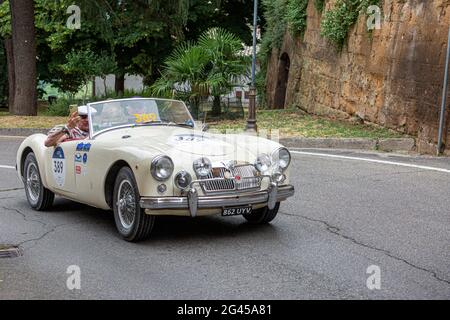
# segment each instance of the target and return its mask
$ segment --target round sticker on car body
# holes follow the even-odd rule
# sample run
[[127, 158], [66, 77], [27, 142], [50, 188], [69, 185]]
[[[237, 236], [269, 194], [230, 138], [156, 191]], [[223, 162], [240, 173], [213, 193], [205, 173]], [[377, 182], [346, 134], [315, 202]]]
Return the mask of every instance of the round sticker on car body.
[[52, 168], [53, 176], [57, 185], [61, 187], [64, 186], [65, 180], [65, 172], [66, 174], [65, 166], [66, 166], [64, 154], [63, 150], [61, 147], [57, 147], [54, 151], [52, 157]]

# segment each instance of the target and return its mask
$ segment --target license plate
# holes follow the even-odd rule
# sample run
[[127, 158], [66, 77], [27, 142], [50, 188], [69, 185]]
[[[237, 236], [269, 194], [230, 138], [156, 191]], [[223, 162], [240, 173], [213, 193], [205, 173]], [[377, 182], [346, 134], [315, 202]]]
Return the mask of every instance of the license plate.
[[222, 216], [230, 216], [246, 214], [250, 214], [252, 211], [252, 207], [250, 206], [246, 206], [244, 207], [240, 207], [224, 208], [222, 212]]

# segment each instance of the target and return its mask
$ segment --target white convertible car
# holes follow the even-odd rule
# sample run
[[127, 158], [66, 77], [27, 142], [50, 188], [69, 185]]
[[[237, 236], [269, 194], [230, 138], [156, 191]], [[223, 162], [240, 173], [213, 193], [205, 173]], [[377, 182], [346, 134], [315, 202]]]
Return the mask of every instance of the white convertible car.
[[71, 200], [108, 210], [113, 209], [117, 228], [121, 236], [128, 241], [138, 241], [146, 238], [151, 233], [156, 215], [200, 216], [218, 214], [225, 216], [241, 215], [251, 223], [268, 223], [276, 216], [281, 202], [294, 194], [294, 187], [289, 184], [288, 169], [291, 159], [290, 152], [283, 146], [273, 141], [252, 135], [236, 134], [215, 134], [196, 129], [194, 121], [184, 103], [180, 101], [148, 98], [134, 98], [104, 101], [88, 104], [90, 133], [88, 139], [66, 141], [55, 147], [44, 147], [45, 134], [34, 134], [24, 140], [17, 153], [17, 171], [24, 184], [27, 200], [34, 210], [46, 210], [52, 205], [55, 194]]

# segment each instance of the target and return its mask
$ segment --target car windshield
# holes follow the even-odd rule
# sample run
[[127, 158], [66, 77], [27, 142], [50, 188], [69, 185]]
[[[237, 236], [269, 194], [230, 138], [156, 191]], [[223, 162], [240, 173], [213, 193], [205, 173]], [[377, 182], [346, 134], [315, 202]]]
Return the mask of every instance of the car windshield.
[[190, 127], [194, 127], [194, 121], [184, 103], [180, 101], [160, 99], [144, 98], [134, 98], [130, 99], [124, 99], [98, 102], [89, 104], [90, 120], [91, 131], [93, 136], [102, 131], [118, 127], [130, 126], [175, 125]]

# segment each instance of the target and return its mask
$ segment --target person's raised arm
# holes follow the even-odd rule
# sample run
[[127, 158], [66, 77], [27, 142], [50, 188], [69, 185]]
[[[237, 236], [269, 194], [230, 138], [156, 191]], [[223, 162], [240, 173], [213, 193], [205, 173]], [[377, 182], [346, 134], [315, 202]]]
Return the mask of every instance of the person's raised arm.
[[70, 131], [68, 130], [75, 128], [76, 125], [80, 119], [80, 118], [77, 113], [78, 112], [73, 112], [70, 116], [67, 125], [63, 126], [58, 126], [49, 131], [46, 141], [44, 143], [46, 147], [50, 147], [55, 146], [69, 138], [70, 138]]

